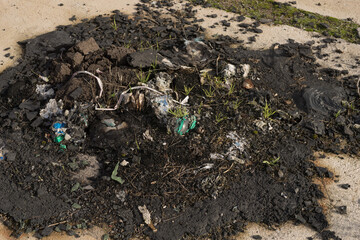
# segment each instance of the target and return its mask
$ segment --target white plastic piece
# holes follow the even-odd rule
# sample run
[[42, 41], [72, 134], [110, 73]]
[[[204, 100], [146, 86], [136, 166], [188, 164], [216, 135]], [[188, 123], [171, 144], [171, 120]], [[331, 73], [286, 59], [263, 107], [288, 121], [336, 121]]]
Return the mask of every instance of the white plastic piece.
[[139, 210], [143, 217], [144, 222], [154, 231], [152, 232], [157, 232], [157, 230], [154, 226], [151, 220], [151, 215], [148, 209], [147, 209], [146, 205], [142, 206], [138, 206], [138, 210]]
[[50, 84], [39, 84], [37, 85], [36, 86], [36, 93], [39, 94], [42, 99], [46, 99], [50, 98], [54, 96], [54, 90], [52, 89]]
[[243, 78], [249, 77], [248, 76], [250, 72], [250, 65], [248, 64], [243, 64], [242, 67], [242, 69], [244, 73], [243, 74]]
[[50, 99], [45, 108], [40, 111], [40, 116], [44, 119], [48, 119], [52, 117], [53, 116], [57, 116], [61, 114], [62, 114], [62, 100], [58, 100], [60, 101], [58, 102], [54, 99]]

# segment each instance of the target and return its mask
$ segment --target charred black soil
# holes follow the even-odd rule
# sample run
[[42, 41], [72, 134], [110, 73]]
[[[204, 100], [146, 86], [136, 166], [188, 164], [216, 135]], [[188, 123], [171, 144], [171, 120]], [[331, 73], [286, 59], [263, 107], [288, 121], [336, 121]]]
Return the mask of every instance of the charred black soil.
[[[182, 11], [172, 10], [170, 16], [162, 16], [147, 5], [139, 5], [137, 15], [126, 16], [117, 11], [111, 16], [100, 16], [73, 26], [61, 26], [55, 31], [24, 42], [24, 56], [18, 65], [5, 71], [0, 75], [1, 109], [0, 211], [16, 235], [35, 230], [38, 237], [49, 235], [53, 230], [73, 233], [73, 229], [105, 223], [111, 227], [110, 234], [114, 239], [147, 236], [151, 239], [187, 239], [209, 237], [216, 239], [227, 238], [245, 229], [247, 221], [276, 225], [290, 220], [313, 227], [325, 239], [334, 234], [326, 230], [328, 223], [318, 200], [325, 196], [311, 180], [315, 177], [332, 177], [332, 173], [314, 164], [313, 152], [319, 150], [336, 153], [358, 154], [360, 125], [359, 104], [356, 85], [358, 76], [343, 77], [341, 72], [330, 69], [321, 69], [315, 64], [311, 44], [303, 45], [290, 41], [284, 45], [275, 44], [270, 50], [252, 51], [242, 48], [239, 41], [223, 36], [212, 39], [203, 39], [204, 29], [198, 26], [191, 5]], [[88, 71], [102, 80], [104, 90], [101, 97], [97, 79], [84, 72], [71, 76], [78, 71]], [[145, 221], [139, 207], [145, 205], [151, 216], [151, 221]], [[166, 1], [157, 1], [158, 7], [171, 8], [172, 4]], [[116, 110], [98, 110], [115, 107], [120, 95], [124, 99]]]

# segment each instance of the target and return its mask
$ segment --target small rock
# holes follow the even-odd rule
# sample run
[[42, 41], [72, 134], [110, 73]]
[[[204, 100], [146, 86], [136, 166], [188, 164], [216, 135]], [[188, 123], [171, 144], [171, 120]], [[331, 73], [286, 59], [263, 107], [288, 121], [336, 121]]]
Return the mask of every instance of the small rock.
[[329, 25], [325, 23], [319, 23], [318, 25], [320, 28], [327, 29], [329, 28]]
[[256, 42], [256, 40], [255, 36], [250, 36], [252, 37], [248, 37], [249, 42]]
[[261, 18], [259, 21], [263, 24], [265, 24], [273, 22], [273, 20], [271, 19]]
[[35, 118], [38, 114], [38, 112], [34, 111], [36, 112], [26, 112], [26, 116], [29, 121], [32, 121], [34, 118], [35, 120]]
[[260, 240], [263, 238], [259, 235], [253, 235], [251, 236], [253, 239]]
[[264, 31], [258, 28], [255, 28], [251, 30], [255, 33], [261, 33]]
[[40, 126], [43, 122], [43, 119], [40, 117], [39, 116], [36, 120], [31, 123], [31, 127], [35, 128]]
[[251, 25], [250, 24], [242, 23], [237, 25], [240, 27], [243, 28], [247, 28]]
[[344, 116], [338, 116], [335, 120], [335, 122], [341, 126], [344, 126], [346, 122], [346, 120]]
[[344, 129], [344, 133], [349, 136], [353, 136], [354, 134], [352, 130], [351, 130], [349, 125], [347, 126], [345, 126]]
[[20, 110], [21, 109], [26, 109], [32, 111], [36, 110], [40, 108], [40, 102], [30, 101], [32, 100], [27, 100], [23, 102], [19, 105]]
[[90, 38], [86, 40], [78, 43], [75, 45], [75, 49], [79, 51], [83, 54], [86, 55], [92, 52], [94, 52], [100, 49], [100, 48], [94, 39], [95, 38]]
[[250, 90], [248, 89], [253, 89], [254, 87], [254, 85], [252, 81], [251, 80], [247, 78], [248, 79], [245, 79], [242, 85], [243, 87], [244, 88]]
[[44, 228], [44, 229], [40, 231], [41, 236], [45, 237], [50, 235], [53, 231], [53, 228], [51, 227], [48, 227]]
[[206, 15], [206, 17], [212, 18], [216, 18], [217, 16], [217, 14], [209, 14], [211, 15]]
[[336, 207], [336, 211], [340, 214], [344, 215], [347, 214], [347, 206], [338, 206], [340, 207]]
[[77, 19], [75, 15], [74, 15], [70, 18], [68, 19], [71, 21], [76, 21]]
[[237, 22], [241, 22], [245, 20], [245, 17], [243, 16], [237, 16], [236, 19]]
[[338, 186], [346, 190], [350, 188], [350, 185], [348, 184], [339, 184]]
[[325, 125], [323, 121], [312, 119], [314, 120], [310, 120], [312, 121], [308, 123], [308, 127], [313, 130], [315, 134], [320, 135], [324, 135], [325, 133]]

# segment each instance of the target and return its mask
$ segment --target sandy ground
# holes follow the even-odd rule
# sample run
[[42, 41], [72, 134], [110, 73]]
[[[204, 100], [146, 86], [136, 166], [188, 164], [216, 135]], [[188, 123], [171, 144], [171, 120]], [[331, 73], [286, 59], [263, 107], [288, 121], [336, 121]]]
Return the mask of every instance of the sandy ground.
[[[76, 23], [85, 18], [91, 18], [101, 14], [108, 14], [112, 11], [118, 9], [128, 14], [134, 13], [134, 5], [139, 1], [135, 0], [122, 1], [118, 0], [98, 1], [91, 0], [85, 1], [55, 0], [0, 0], [0, 72], [11, 65], [16, 64], [16, 59], [22, 55], [17, 42], [54, 30], [56, 26]], [[342, 238], [348, 240], [360, 239], [360, 160], [346, 156], [339, 156], [329, 155], [325, 158], [316, 160], [318, 165], [325, 166], [334, 171], [334, 175], [339, 175], [337, 184], [332, 181], [325, 185], [320, 182], [327, 196], [322, 203], [326, 208], [331, 230], [335, 231]], [[254, 33], [241, 34], [235, 22], [225, 31], [220, 25], [215, 28], [208, 28], [207, 34], [209, 37], [222, 34], [243, 39], [246, 47], [253, 49], [265, 49], [276, 43], [284, 43], [290, 38], [302, 43], [314, 40], [316, 45], [321, 45], [321, 38], [317, 38], [315, 34], [303, 31], [299, 29], [287, 26], [260, 25], [263, 33], [256, 36], [257, 42], [248, 44], [248, 37], [256, 35]], [[273, 226], [276, 230], [271, 230], [266, 226], [254, 224], [249, 224], [245, 232], [240, 234], [236, 239], [252, 239], [252, 235], [259, 235], [266, 239], [304, 239], [311, 237], [318, 239], [317, 233], [304, 225], [296, 226], [292, 222], [279, 226]], [[359, 22], [360, 4], [359, 0], [338, 1], [334, 0], [297, 0], [297, 6], [303, 9], [340, 18], [352, 17]], [[342, 64], [338, 69], [348, 69], [351, 74], [360, 74], [350, 67], [355, 66], [354, 58], [360, 57], [360, 45], [352, 44], [342, 41], [330, 44], [322, 53], [330, 53], [329, 57], [318, 61], [323, 67], [335, 67], [335, 64]], [[197, 17], [207, 20], [202, 23], [203, 27], [208, 27], [223, 19], [229, 19], [236, 15], [216, 9], [203, 9], [198, 7]], [[100, 239], [105, 230], [96, 228], [90, 231], [83, 232], [80, 239]], [[0, 239], [11, 239], [9, 230], [0, 223]], [[61, 234], [55, 234], [48, 238], [43, 239], [62, 240], [75, 239]], [[347, 205], [347, 215], [337, 214], [335, 206]], [[347, 190], [337, 187], [339, 183], [347, 183], [352, 186]], [[216, 19], [204, 17], [213, 13], [219, 14]], [[22, 236], [21, 240], [33, 240], [32, 236]], [[337, 49], [342, 50], [344, 54], [336, 54], [332, 52]], [[4, 57], [5, 53], [10, 53], [13, 59]], [[78, 20], [72, 21], [68, 19], [75, 15]], [[320, 1], [321, 6], [314, 5]], [[182, 8], [182, 4], [178, 4], [178, 8]], [[252, 22], [249, 18], [244, 22]], [[2, 50], [10, 46], [8, 51]], [[59, 6], [60, 2], [64, 6]]]
[[[360, 0], [296, 0], [296, 4], [291, 5], [293, 6], [310, 12], [318, 13], [322, 15], [329, 16], [337, 18], [342, 19], [352, 18], [355, 23], [360, 24]], [[278, 2], [288, 2], [291, 0], [275, 0]]]
[[[22, 41], [47, 32], [55, 30], [56, 26], [61, 25], [68, 25], [78, 23], [83, 19], [87, 18], [91, 18], [101, 14], [108, 14], [115, 10], [119, 10], [126, 14], [130, 14], [134, 12], [134, 4], [138, 3], [138, 0], [108, 0], [104, 1], [88, 0], [80, 0], [75, 1], [69, 0], [0, 0], [0, 72], [6, 68], [14, 64], [20, 55], [21, 50], [17, 42]], [[12, 59], [3, 56], [8, 53], [15, 58]], [[78, 19], [73, 21], [68, 20], [74, 16]], [[6, 51], [3, 50], [10, 47], [10, 50]], [[63, 3], [63, 7], [58, 5]]]

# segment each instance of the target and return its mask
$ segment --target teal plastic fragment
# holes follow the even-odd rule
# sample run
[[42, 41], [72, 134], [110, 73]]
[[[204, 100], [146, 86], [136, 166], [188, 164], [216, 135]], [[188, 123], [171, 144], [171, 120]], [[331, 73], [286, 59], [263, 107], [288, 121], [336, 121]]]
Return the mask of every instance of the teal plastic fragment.
[[197, 121], [195, 116], [188, 117], [190, 116], [185, 116], [181, 118], [179, 118], [178, 117], [177, 122], [176, 126], [177, 126], [175, 130], [179, 135], [183, 135], [191, 130], [195, 128]]

